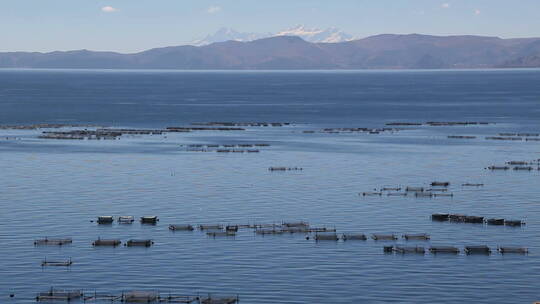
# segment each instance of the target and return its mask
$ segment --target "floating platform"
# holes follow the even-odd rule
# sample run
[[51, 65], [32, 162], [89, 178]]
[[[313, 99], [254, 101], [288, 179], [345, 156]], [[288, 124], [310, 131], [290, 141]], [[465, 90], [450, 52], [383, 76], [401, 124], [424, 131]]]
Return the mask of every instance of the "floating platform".
[[464, 187], [481, 187], [485, 185], [481, 183], [480, 183], [465, 183], [461, 185]]
[[394, 246], [393, 248], [393, 252], [401, 254], [406, 254], [410, 253], [419, 254], [425, 254], [425, 248], [420, 246], [412, 247], [406, 247], [398, 246]]
[[218, 297], [212, 297], [208, 296], [210, 297], [201, 297], [199, 300], [200, 304], [234, 304], [239, 302], [239, 298], [237, 297], [224, 297], [220, 298]]
[[100, 224], [112, 224], [114, 221], [114, 217], [112, 216], [99, 216], [97, 220], [97, 223]]
[[378, 241], [394, 241], [398, 239], [396, 235], [392, 234], [374, 234], [371, 236], [373, 240]]
[[315, 240], [318, 241], [338, 241], [339, 239], [338, 235], [336, 234], [319, 234], [315, 235]]
[[448, 214], [439, 213], [435, 213], [434, 215], [433, 213], [431, 217], [433, 221], [448, 221], [450, 215]]
[[416, 192], [415, 195], [415, 197], [428, 197], [430, 198], [434, 196], [434, 194], [430, 192]]
[[401, 191], [401, 187], [383, 187], [382, 189], [381, 187], [381, 191]]
[[132, 216], [119, 216], [118, 219], [118, 223], [123, 224], [130, 224], [134, 222], [134, 217]]
[[467, 246], [464, 248], [464, 252], [468, 255], [475, 254], [484, 254], [488, 255], [491, 253], [491, 249], [487, 246], [483, 245], [479, 246]]
[[450, 184], [450, 182], [443, 182], [435, 181], [431, 183], [431, 186], [434, 187], [448, 187]]
[[283, 222], [282, 225], [286, 227], [309, 227], [309, 223], [307, 222], [301, 221], [299, 222]]
[[505, 226], [516, 227], [520, 227], [526, 224], [523, 221], [519, 220], [505, 220]]
[[499, 247], [498, 250], [501, 254], [528, 254], [528, 248], [522, 247]]
[[487, 219], [486, 222], [489, 225], [504, 225], [505, 221], [505, 219], [501, 218], [489, 218], [491, 219]]
[[155, 243], [151, 240], [141, 240], [131, 239], [133, 240], [128, 240], [125, 244], [125, 246], [130, 247], [149, 247], [153, 245]]
[[429, 251], [434, 254], [446, 253], [449, 254], [459, 254], [460, 252], [459, 248], [448, 246], [443, 246], [441, 247], [433, 247], [429, 248]]
[[229, 232], [237, 232], [239, 230], [239, 226], [237, 225], [227, 225], [225, 228], [226, 231]]
[[386, 194], [388, 195], [386, 196], [407, 196], [407, 193], [405, 192], [394, 192], [396, 193], [391, 192]]
[[265, 235], [276, 235], [285, 233], [283, 230], [279, 229], [256, 229], [255, 232], [256, 234]]
[[61, 246], [69, 244], [72, 244], [72, 240], [71, 238], [65, 239], [52, 239], [44, 238], [46, 239], [42, 239], [36, 240], [34, 241], [34, 245], [38, 246], [41, 245], [54, 245]]
[[236, 232], [232, 231], [226, 231], [222, 232], [207, 232], [207, 235], [211, 237], [232, 237], [236, 236]]
[[121, 240], [115, 239], [101, 239], [99, 238], [93, 242], [92, 245], [95, 246], [108, 246], [115, 247], [121, 245]]
[[144, 216], [140, 218], [140, 222], [143, 224], [149, 224], [156, 225], [159, 220], [157, 216]]
[[49, 266], [64, 267], [68, 267], [72, 265], [73, 263], [71, 259], [71, 258], [65, 261], [47, 261], [46, 259], [41, 262], [41, 266], [44, 267]]
[[171, 224], [170, 226], [169, 224], [169, 230], [176, 231], [193, 231], [194, 229], [195, 228], [191, 225], [175, 225]]
[[365, 234], [344, 234], [342, 235], [342, 239], [343, 241], [352, 240], [360, 240], [364, 241], [368, 239], [367, 238]]
[[36, 301], [40, 302], [45, 301], [68, 301], [79, 299], [83, 296], [83, 292], [80, 290], [58, 290], [51, 288], [49, 291], [45, 292], [38, 293], [36, 297]]
[[223, 230], [225, 226], [218, 224], [214, 225], [200, 225], [197, 227], [201, 230]]
[[406, 187], [405, 191], [410, 192], [424, 192], [424, 188], [422, 187], [413, 187], [410, 186]]
[[382, 192], [363, 192], [358, 195], [365, 196], [382, 196]]
[[403, 237], [406, 240], [428, 240], [430, 239], [430, 235], [423, 233], [421, 234], [404, 234]]
[[490, 166], [486, 169], [493, 170], [508, 170], [511, 168], [507, 166]]
[[143, 291], [129, 291], [131, 292], [124, 293], [122, 296], [122, 302], [129, 303], [150, 303], [158, 301], [159, 297], [159, 293], [155, 292]]

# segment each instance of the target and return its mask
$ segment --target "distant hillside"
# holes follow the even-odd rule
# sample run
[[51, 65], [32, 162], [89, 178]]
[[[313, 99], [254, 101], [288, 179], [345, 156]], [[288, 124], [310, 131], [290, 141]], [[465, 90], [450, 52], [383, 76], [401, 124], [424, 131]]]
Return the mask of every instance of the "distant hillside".
[[433, 36], [413, 34], [409, 35], [393, 35], [387, 34], [369, 37], [364, 39], [335, 43], [311, 43], [295, 36], [280, 36], [245, 42], [233, 41], [221, 42], [203, 46], [180, 46], [159, 48], [133, 54], [123, 54], [111, 52], [76, 51], [43, 53], [15, 52], [0, 53], [0, 68], [99, 68], [122, 69], [423, 69], [468, 68], [523, 67], [540, 67], [540, 38], [504, 39], [493, 37], [471, 36]]

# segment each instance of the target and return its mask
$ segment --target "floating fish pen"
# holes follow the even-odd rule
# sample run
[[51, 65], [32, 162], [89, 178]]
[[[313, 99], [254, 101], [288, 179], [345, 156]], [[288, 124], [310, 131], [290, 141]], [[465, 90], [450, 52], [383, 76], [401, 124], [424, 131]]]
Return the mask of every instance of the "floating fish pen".
[[132, 216], [119, 216], [118, 219], [118, 223], [123, 224], [130, 224], [134, 222], [134, 217]]
[[166, 303], [187, 303], [185, 304], [194, 303], [200, 303], [199, 299], [201, 298], [197, 296], [176, 295], [170, 293], [166, 295], [164, 294], [160, 294], [159, 298], [159, 302]]
[[505, 220], [505, 226], [516, 227], [520, 227], [526, 224], [523, 221], [519, 220]]
[[339, 239], [338, 235], [336, 234], [316, 234], [314, 239], [317, 241], [338, 241]]
[[73, 264], [71, 258], [65, 261], [47, 261], [46, 259], [41, 262], [41, 266], [44, 267], [49, 266], [64, 267], [68, 267], [72, 265]]
[[529, 141], [540, 141], [540, 138], [527, 138], [524, 140]]
[[426, 197], [430, 198], [434, 196], [434, 194], [430, 192], [416, 192], [415, 195], [415, 197]]
[[201, 131], [243, 131], [247, 130], [245, 128], [233, 127], [167, 127], [166, 130], [168, 132], [182, 132]]
[[465, 183], [461, 185], [464, 187], [480, 187], [484, 186], [484, 184], [478, 183]]
[[41, 245], [54, 245], [61, 246], [69, 244], [72, 244], [72, 240], [71, 238], [67, 239], [52, 239], [44, 238], [46, 239], [42, 239], [36, 240], [34, 241], [34, 245], [38, 246]]
[[429, 188], [431, 189], [427, 189], [424, 191], [429, 192], [446, 192], [449, 190], [446, 188]]
[[518, 171], [531, 171], [535, 168], [528, 166], [517, 166], [513, 168], [513, 170]]
[[95, 246], [106, 246], [115, 247], [121, 245], [121, 240], [115, 239], [101, 239], [99, 238], [93, 242], [92, 245]]
[[381, 191], [401, 191], [401, 188], [399, 187], [385, 187], [381, 188]]
[[352, 240], [360, 240], [364, 241], [368, 239], [367, 238], [365, 234], [344, 234], [342, 235], [342, 239], [343, 241]]
[[302, 171], [303, 169], [304, 168], [296, 167], [271, 167], [267, 170], [272, 171]]
[[301, 221], [302, 222], [284, 222], [281, 224], [285, 227], [309, 227], [309, 224], [310, 223]]
[[527, 165], [530, 163], [526, 161], [508, 161], [510, 162], [506, 162], [506, 164], [511, 165]]
[[432, 182], [431, 185], [433, 187], [448, 187], [450, 184], [450, 182], [442, 182], [434, 181], [436, 182]]
[[504, 225], [505, 221], [505, 219], [501, 218], [489, 218], [491, 219], [487, 219], [486, 222], [489, 225]]
[[490, 166], [486, 168], [489, 170], [508, 170], [511, 168], [507, 166]]
[[216, 126], [233, 127], [238, 126], [259, 127], [277, 127], [288, 126], [292, 123], [286, 122], [198, 122], [196, 123], [192, 123], [192, 125], [205, 126]]
[[58, 290], [51, 288], [49, 291], [45, 292], [38, 293], [36, 297], [36, 301], [40, 302], [43, 301], [68, 301], [80, 299], [82, 296], [83, 298], [83, 292], [80, 290]]
[[388, 195], [386, 196], [406, 196], [409, 195], [405, 192], [397, 192], [393, 193], [391, 192], [386, 194]]
[[406, 187], [405, 191], [408, 192], [424, 192], [424, 188], [422, 187], [413, 187], [407, 186], [409, 187]]
[[282, 229], [283, 233], [290, 233], [292, 234], [297, 233], [309, 233], [310, 231], [311, 230], [306, 227], [285, 227]]
[[425, 254], [425, 248], [420, 246], [411, 247], [395, 246], [392, 249], [392, 251], [398, 254]]
[[131, 239], [133, 240], [128, 240], [125, 244], [125, 246], [130, 247], [149, 247], [153, 245], [155, 243], [151, 240], [141, 240]]
[[169, 230], [174, 231], [193, 231], [194, 229], [195, 228], [191, 225], [169, 225]]
[[200, 304], [234, 304], [239, 302], [239, 297], [215, 297], [210, 296], [206, 297], [201, 297], [199, 300]]
[[434, 193], [433, 196], [436, 197], [452, 197], [455, 195], [452, 193]]
[[480, 216], [470, 216], [458, 214], [451, 214], [449, 217], [450, 221], [455, 222], [472, 223], [483, 224], [484, 222], [484, 217]]
[[448, 136], [449, 139], [476, 139], [476, 136], [454, 136], [450, 135], [452, 136]]
[[207, 236], [214, 237], [232, 237], [236, 236], [236, 232], [232, 231], [225, 231], [221, 232], [206, 232]]
[[485, 122], [426, 122], [426, 125], [433, 126], [461, 126], [480, 125], [486, 125], [491, 124], [493, 123]]
[[483, 245], [481, 246], [467, 246], [464, 248], [464, 252], [468, 255], [475, 254], [484, 254], [488, 255], [491, 253], [491, 249], [487, 246]]
[[229, 232], [237, 232], [239, 230], [239, 226], [237, 225], [227, 225], [225, 228], [226, 231]]
[[442, 254], [440, 253], [449, 254], [458, 254], [460, 253], [460, 249], [455, 247], [447, 246], [442, 246], [440, 247], [433, 247], [429, 248], [429, 251], [433, 254]]
[[199, 230], [223, 230], [225, 226], [218, 224], [214, 225], [200, 225], [198, 226]]
[[508, 141], [520, 141], [523, 139], [520, 137], [504, 137], [496, 136], [493, 136], [489, 137], [485, 137], [486, 140], [491, 140]]
[[501, 254], [528, 254], [528, 249], [524, 247], [499, 247], [498, 250]]
[[364, 192], [358, 195], [365, 196], [382, 196], [382, 192]]
[[99, 216], [97, 220], [97, 223], [100, 224], [111, 224], [115, 221], [114, 220], [113, 216]]
[[140, 222], [143, 224], [149, 224], [156, 225], [159, 220], [157, 216], [144, 216], [140, 218]]
[[155, 292], [143, 291], [129, 291], [131, 292], [123, 293], [122, 298], [122, 302], [131, 303], [150, 303], [158, 301], [159, 297], [159, 293]]
[[306, 231], [312, 233], [329, 232], [336, 232], [336, 230], [335, 228], [319, 227], [310, 227], [305, 229]]
[[431, 219], [434, 221], [448, 221], [450, 215], [448, 214], [438, 213], [434, 213], [436, 214], [432, 214]]
[[263, 235], [277, 235], [286, 233], [283, 230], [279, 229], [256, 229], [255, 232], [256, 234]]
[[392, 234], [373, 234], [372, 237], [373, 240], [378, 241], [394, 241], [398, 239], [396, 235]]
[[428, 240], [430, 239], [430, 235], [423, 233], [421, 234], [404, 234], [403, 237], [406, 240]]

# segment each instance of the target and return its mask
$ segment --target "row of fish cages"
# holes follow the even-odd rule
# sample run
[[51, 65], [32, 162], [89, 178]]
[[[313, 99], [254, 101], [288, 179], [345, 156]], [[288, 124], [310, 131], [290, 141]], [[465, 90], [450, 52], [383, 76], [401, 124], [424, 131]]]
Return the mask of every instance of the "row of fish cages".
[[263, 143], [255, 143], [251, 144], [197, 144], [181, 145], [181, 147], [185, 147], [189, 149], [194, 148], [204, 148], [208, 149], [213, 148], [241, 148], [262, 147], [269, 147], [270, 145], [271, 144]]
[[[111, 247], [115, 247], [119, 246], [123, 244], [127, 247], [149, 247], [153, 245], [155, 241], [148, 239], [131, 239], [123, 243], [118, 239], [103, 239], [99, 238], [92, 242], [92, 246], [97, 247], [104, 246]], [[70, 245], [74, 242], [71, 238], [65, 239], [57, 239], [46, 238], [42, 239], [38, 239], [34, 241], [34, 246], [61, 246]]]
[[357, 128], [326, 128], [317, 131], [313, 130], [305, 130], [301, 133], [308, 134], [318, 133], [335, 134], [344, 134], [342, 133], [349, 134], [354, 133], [373, 134], [390, 133], [394, 133], [399, 131], [402, 129], [394, 128], [370, 128], [361, 127]]
[[303, 168], [301, 167], [269, 167], [268, 170], [269, 171], [273, 172], [294, 171], [303, 171]]
[[[448, 193], [448, 187], [450, 186], [450, 182], [441, 182], [435, 181], [431, 182], [429, 187], [408, 186], [406, 187], [383, 187], [370, 192], [365, 192], [359, 193], [359, 196], [384, 196], [382, 195], [391, 196], [404, 196], [427, 197], [453, 197], [453, 193]], [[472, 184], [466, 184], [469, 185], [474, 185]], [[481, 185], [479, 184], [473, 184], [476, 185]]]
[[345, 233], [341, 234], [333, 233], [317, 233], [314, 237], [306, 236], [306, 240], [325, 241], [349, 241], [353, 240], [360, 241], [366, 241], [370, 238], [375, 241], [397, 241], [401, 238], [402, 240], [409, 241], [428, 241], [432, 238], [427, 233], [413, 234], [402, 234], [401, 237], [396, 234], [372, 234], [369, 238], [366, 234], [360, 233]]
[[503, 165], [493, 165], [486, 168], [485, 169], [493, 171], [505, 171], [509, 170], [520, 171], [527, 171], [540, 170], [540, 159], [536, 159], [538, 160], [528, 161], [508, 161]]
[[127, 303], [176, 303], [209, 304], [232, 304], [239, 303], [239, 296], [224, 296], [208, 294], [204, 295], [186, 295], [168, 292], [148, 291], [124, 291], [120, 293], [98, 293], [97, 291], [73, 290], [58, 289], [50, 288], [49, 290], [36, 294], [36, 302], [59, 302], [82, 303], [92, 302]]
[[499, 136], [488, 136], [484, 138], [487, 140], [507, 141], [532, 141], [537, 142], [535, 141], [540, 141], [540, 138], [536, 137], [517, 137]]
[[288, 122], [194, 122], [196, 123], [192, 123], [192, 125], [203, 126], [213, 126], [234, 127], [279, 127], [288, 126], [292, 124]]
[[[112, 225], [115, 221], [119, 224], [130, 224], [134, 223], [135, 219], [134, 216], [120, 216], [116, 217], [112, 216], [98, 216], [97, 221], [96, 219], [97, 224], [102, 225]], [[143, 216], [139, 218], [139, 220], [141, 224], [146, 224], [155, 225], [159, 222], [159, 218], [156, 216]]]
[[445, 222], [445, 221], [457, 223], [462, 223], [483, 224], [499, 226], [520, 227], [525, 225], [525, 222], [522, 220], [510, 220], [502, 218], [486, 218], [482, 216], [472, 216], [461, 214], [436, 213], [431, 215], [431, 219], [434, 221]]
[[471, 121], [455, 122], [440, 122], [430, 121], [425, 123], [417, 122], [393, 122], [387, 123], [384, 125], [391, 126], [420, 126], [424, 125], [431, 126], [468, 126], [485, 125], [494, 124], [490, 122], [475, 122]]
[[[485, 255], [489, 255], [492, 253], [492, 249], [488, 246], [484, 245], [477, 246], [465, 246], [462, 251], [460, 248], [452, 246], [440, 246], [425, 248], [421, 246], [383, 246], [383, 252], [389, 254], [419, 254], [423, 255], [427, 252], [434, 254], [453, 254], [457, 255], [461, 253], [468, 255], [479, 254]], [[522, 247], [499, 247], [494, 250], [502, 254], [528, 254], [528, 248]]]
[[0, 125], [0, 130], [26, 130], [49, 129], [72, 128], [82, 128], [97, 127], [96, 125], [78, 124], [72, 124], [42, 123], [38, 123], [40, 124], [20, 125]]

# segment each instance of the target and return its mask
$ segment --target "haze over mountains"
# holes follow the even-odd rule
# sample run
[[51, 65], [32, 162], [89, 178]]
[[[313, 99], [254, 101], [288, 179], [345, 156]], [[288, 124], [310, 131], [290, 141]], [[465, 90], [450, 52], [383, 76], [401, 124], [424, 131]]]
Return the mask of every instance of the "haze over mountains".
[[189, 45], [158, 48], [134, 54], [123, 54], [111, 52], [95, 52], [86, 50], [44, 53], [18, 52], [0, 53], [0, 68], [85, 68], [118, 69], [271, 69], [405, 69], [488, 68], [527, 67], [540, 67], [540, 38], [503, 39], [495, 37], [473, 36], [434, 36], [414, 34], [406, 35], [383, 34], [362, 39], [333, 43], [309, 42], [295, 36], [281, 35], [250, 41], [225, 41], [202, 46]]

